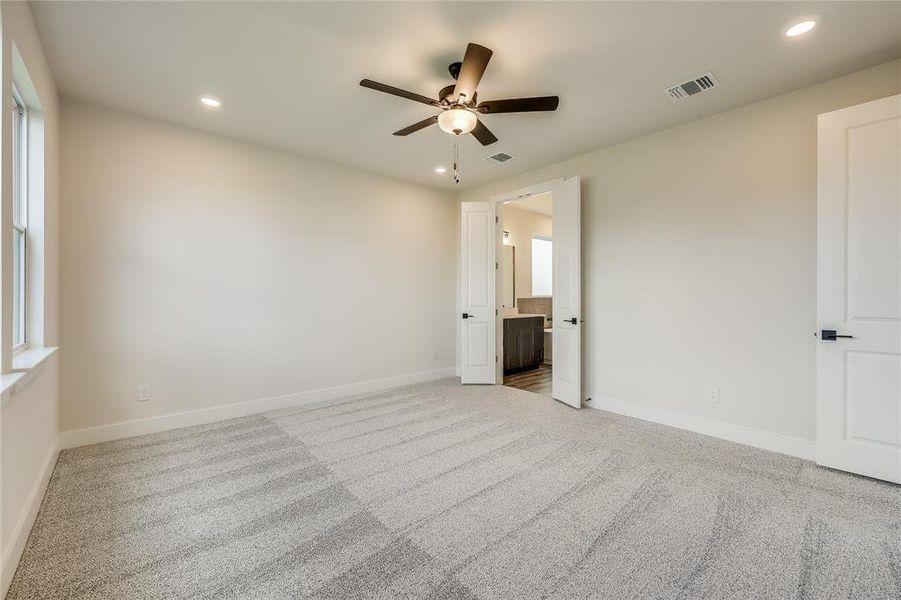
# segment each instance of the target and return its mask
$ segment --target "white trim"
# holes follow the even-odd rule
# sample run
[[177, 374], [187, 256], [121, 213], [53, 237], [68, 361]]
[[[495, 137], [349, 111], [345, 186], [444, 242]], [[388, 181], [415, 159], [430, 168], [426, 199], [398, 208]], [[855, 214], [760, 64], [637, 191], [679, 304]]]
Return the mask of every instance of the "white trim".
[[13, 372], [0, 375], [0, 407], [6, 406], [10, 402], [11, 398], [26, 388], [39, 374], [47, 360], [57, 351], [57, 347], [32, 347], [17, 354], [13, 357]]
[[0, 574], [0, 598], [5, 597], [12, 580], [41, 504], [58, 457], [58, 448], [52, 447], [45, 460], [40, 476], [30, 494], [9, 539], [11, 540], [9, 547], [3, 549], [2, 564], [2, 574]]
[[456, 372], [453, 367], [444, 368], [349, 384], [224, 405], [81, 429], [60, 432], [60, 448], [69, 448], [184, 427], [209, 423], [304, 404], [340, 398], [356, 394], [376, 392], [401, 386], [453, 376]]
[[0, 374], [0, 408], [7, 405], [14, 391], [16, 386], [28, 374], [20, 372], [16, 372], [14, 373], [10, 373]]
[[565, 179], [560, 177], [520, 188], [491, 196], [489, 200], [498, 203], [502, 203], [534, 195], [550, 192], [557, 192]]
[[652, 422], [670, 426], [737, 443], [772, 451], [808, 460], [815, 460], [815, 442], [803, 439], [708, 418], [669, 409], [659, 408], [613, 398], [596, 396], [588, 403], [589, 407]]

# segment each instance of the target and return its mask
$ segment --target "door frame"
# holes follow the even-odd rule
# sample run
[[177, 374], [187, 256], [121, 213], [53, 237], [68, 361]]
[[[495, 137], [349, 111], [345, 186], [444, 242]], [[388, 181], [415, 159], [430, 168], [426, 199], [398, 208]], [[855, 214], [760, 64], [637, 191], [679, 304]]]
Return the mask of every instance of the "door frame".
[[[499, 205], [507, 202], [549, 192], [555, 197], [562, 189], [565, 177], [560, 177], [491, 196], [488, 201], [495, 203], [495, 214], [500, 215]], [[496, 291], [495, 298], [496, 308], [496, 320], [495, 324], [496, 340], [496, 349], [498, 360], [496, 371], [496, 384], [503, 385], [503, 358], [504, 354], [503, 341], [503, 320], [500, 314], [503, 307], [502, 289], [503, 283], [503, 271], [501, 261], [498, 261], [498, 266], [496, 270]], [[496, 222], [496, 256], [501, 256], [503, 240], [503, 228], [498, 216]], [[501, 291], [500, 296], [497, 291]]]

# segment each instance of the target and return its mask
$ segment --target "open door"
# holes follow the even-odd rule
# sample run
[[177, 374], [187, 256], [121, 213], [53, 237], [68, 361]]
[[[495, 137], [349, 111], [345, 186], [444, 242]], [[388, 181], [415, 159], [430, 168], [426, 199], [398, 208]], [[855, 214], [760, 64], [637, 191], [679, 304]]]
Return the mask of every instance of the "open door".
[[462, 202], [461, 229], [462, 234], [461, 253], [462, 260], [461, 271], [461, 316], [462, 322], [461, 343], [461, 380], [463, 384], [496, 384], [496, 308], [495, 304], [496, 288], [496, 207], [494, 202]]
[[582, 403], [581, 374], [582, 355], [581, 348], [581, 210], [580, 177], [572, 177], [564, 180], [554, 191], [553, 238], [553, 306], [552, 339], [553, 350], [552, 397], [579, 409]]
[[901, 484], [901, 94], [818, 116], [818, 188], [817, 255], [818, 269], [817, 428], [816, 455], [818, 464]]

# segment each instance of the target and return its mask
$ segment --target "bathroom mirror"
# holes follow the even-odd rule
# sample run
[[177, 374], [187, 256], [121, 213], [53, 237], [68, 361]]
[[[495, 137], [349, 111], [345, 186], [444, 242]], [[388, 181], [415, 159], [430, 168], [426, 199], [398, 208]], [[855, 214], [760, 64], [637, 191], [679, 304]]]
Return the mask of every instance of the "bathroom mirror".
[[503, 308], [515, 308], [515, 246], [506, 244], [502, 246], [503, 250]]

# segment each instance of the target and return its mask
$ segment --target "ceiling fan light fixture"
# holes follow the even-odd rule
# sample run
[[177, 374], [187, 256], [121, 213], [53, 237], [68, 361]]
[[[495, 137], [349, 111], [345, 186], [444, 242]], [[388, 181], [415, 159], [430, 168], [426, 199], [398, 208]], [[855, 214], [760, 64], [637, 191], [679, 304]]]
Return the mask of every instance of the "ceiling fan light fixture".
[[471, 132], [476, 126], [478, 121], [476, 115], [465, 108], [459, 107], [455, 107], [445, 111], [438, 116], [438, 125], [444, 131], [451, 134], [459, 135]]

